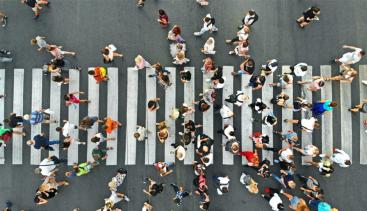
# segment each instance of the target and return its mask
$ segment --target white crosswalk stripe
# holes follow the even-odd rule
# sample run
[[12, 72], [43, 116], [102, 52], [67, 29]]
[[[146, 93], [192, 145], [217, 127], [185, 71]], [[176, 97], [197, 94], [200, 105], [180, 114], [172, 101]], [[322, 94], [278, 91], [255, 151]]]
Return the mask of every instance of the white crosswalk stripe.
[[[106, 165], [118, 165], [118, 160], [124, 155], [124, 165], [137, 165], [137, 155], [144, 156], [144, 165], [150, 165], [157, 161], [156, 149], [163, 146], [158, 141], [155, 124], [158, 120], [156, 112], [146, 111], [145, 121], [144, 125], [150, 132], [145, 143], [145, 153], [137, 153], [138, 144], [133, 134], [136, 130], [138, 113], [138, 97], [139, 82], [138, 71], [129, 67], [127, 71], [127, 84], [119, 84], [119, 68], [107, 68], [110, 79], [107, 83], [107, 116], [126, 124], [126, 140], [118, 139], [119, 128], [106, 136], [117, 138], [116, 140], [107, 142], [107, 147], [114, 147], [108, 153]], [[88, 75], [88, 90], [80, 90], [80, 78], [83, 73], [75, 70], [69, 70], [70, 81], [67, 92], [88, 91], [88, 97], [81, 95], [81, 99], [88, 99], [92, 102], [86, 106], [82, 104], [77, 106], [72, 105], [68, 107], [68, 117], [62, 117], [60, 111], [64, 101], [61, 95], [61, 87], [52, 82], [49, 88], [43, 84], [44, 77], [41, 69], [33, 68], [32, 72], [31, 103], [30, 107], [32, 111], [42, 108], [42, 95], [45, 89], [50, 89], [50, 101], [51, 119], [60, 122], [49, 126], [49, 140], [57, 140], [62, 137], [55, 129], [63, 125], [62, 120], [67, 118], [71, 124], [79, 124], [79, 115], [80, 105], [88, 109], [88, 116], [97, 116], [102, 118], [99, 113], [100, 106], [99, 97], [101, 85], [95, 83], [94, 78]], [[315, 137], [310, 133], [302, 132], [301, 137], [302, 147], [312, 143], [313, 139], [317, 141], [321, 139], [322, 153], [331, 153], [335, 145], [333, 136], [341, 136], [341, 148], [352, 157], [352, 143], [357, 144], [358, 140], [351, 140], [352, 134], [352, 114], [346, 110], [352, 106], [351, 95], [351, 85], [347, 83], [340, 83], [340, 99], [333, 99], [332, 83], [338, 83], [328, 81], [321, 91], [321, 99], [335, 100], [341, 103], [339, 107], [332, 112], [340, 112], [341, 118], [341, 131], [334, 131], [332, 113], [322, 116], [321, 129], [321, 137]], [[140, 102], [147, 103], [149, 99], [156, 98], [158, 92], [164, 92], [166, 98], [159, 103], [165, 103], [164, 115], [169, 127], [170, 136], [164, 144], [164, 162], [174, 162], [175, 158], [171, 144], [177, 142], [176, 135], [182, 128], [175, 128], [175, 121], [169, 117], [172, 109], [182, 105], [176, 105], [176, 98], [183, 95], [185, 103], [189, 106], [193, 106], [192, 102], [200, 98], [195, 90], [195, 67], [184, 67], [192, 73], [192, 80], [184, 85], [183, 93], [178, 93], [176, 79], [179, 74], [176, 68], [168, 67], [172, 85], [164, 90], [157, 86], [156, 78], [147, 77], [155, 71], [148, 68], [145, 75], [146, 79], [146, 99]], [[28, 164], [37, 165], [42, 158], [40, 150], [35, 150], [31, 147], [29, 160], [22, 157], [24, 151], [27, 146], [23, 137], [14, 134], [12, 141], [12, 147], [0, 147], [0, 164]], [[252, 142], [248, 137], [253, 133], [252, 111], [245, 102], [238, 115], [242, 124], [236, 128], [241, 128], [241, 147], [243, 151], [251, 151], [253, 147]], [[27, 106], [23, 102], [28, 87], [24, 87], [24, 69], [14, 69], [14, 83], [12, 91], [14, 95], [12, 112], [23, 116], [23, 109]], [[88, 136], [86, 155], [78, 156], [81, 146], [72, 143], [67, 152], [68, 164], [92, 159], [91, 152], [96, 145], [89, 140], [102, 128], [96, 124], [87, 132]], [[266, 80], [262, 93], [262, 100], [271, 108], [263, 112], [263, 117], [273, 111], [273, 106], [270, 102], [274, 95], [278, 94], [281, 90], [277, 88], [271, 88], [268, 84], [273, 82], [273, 75], [269, 75]], [[367, 164], [367, 138], [363, 122], [367, 117], [365, 113], [360, 113], [360, 155], [359, 164]], [[220, 128], [214, 128], [214, 118], [213, 106], [203, 114], [202, 122], [195, 122], [203, 125], [203, 132], [210, 137], [214, 137], [214, 132]], [[226, 82], [223, 92], [222, 100], [237, 91], [234, 87], [234, 77], [230, 74], [234, 67], [230, 66], [224, 66], [223, 71]], [[282, 126], [283, 133], [298, 126], [284, 123], [283, 119], [293, 119], [293, 110], [289, 108], [282, 108], [282, 118], [277, 120]], [[217, 149], [214, 153], [222, 153], [222, 160], [216, 160], [213, 162], [232, 166], [234, 162], [234, 156], [223, 149]], [[253, 101], [253, 91], [247, 87], [250, 75], [241, 75], [241, 88], [249, 98], [248, 103]], [[184, 165], [190, 165], [194, 159], [195, 155], [194, 148], [192, 144], [187, 147]], [[127, 90], [127, 98], [120, 101], [126, 105], [126, 111], [120, 110], [118, 89], [125, 86]], [[330, 65], [321, 65], [320, 70], [321, 77], [329, 77], [333, 75]], [[273, 146], [273, 128], [262, 124], [262, 133], [269, 135], [270, 139], [269, 146]], [[367, 79], [367, 65], [359, 65], [359, 82]], [[0, 69], [0, 94], [5, 93], [5, 69]], [[287, 101], [287, 105], [292, 105], [297, 96], [294, 94], [295, 90], [291, 89], [282, 90], [291, 98]], [[6, 99], [0, 99], [0, 116], [1, 120], [9, 116], [3, 112], [7, 103]], [[302, 86], [304, 97], [308, 102], [313, 102], [312, 97], [316, 95], [306, 90], [308, 85]], [[366, 86], [360, 83], [360, 102], [367, 98]], [[31, 126], [31, 138], [41, 132], [41, 125]], [[206, 80], [210, 78], [210, 74], [204, 74], [202, 84], [203, 92], [210, 87]], [[270, 151], [263, 151], [262, 155], [273, 163], [274, 153]], [[309, 71], [301, 80], [311, 80], [313, 67], [309, 66]], [[48, 153], [51, 155], [60, 155], [58, 145], [53, 145], [54, 151]], [[79, 133], [84, 133], [77, 130], [70, 130], [70, 136], [79, 138]], [[3, 159], [5, 150], [11, 150], [12, 159]], [[185, 120], [195, 120], [195, 113], [186, 115]], [[126, 112], [126, 120], [119, 119], [120, 112]], [[282, 73], [289, 72], [289, 65], [281, 68]], [[117, 148], [120, 141], [125, 146], [125, 150]], [[312, 159], [309, 157], [302, 157], [303, 164]], [[312, 115], [303, 113], [302, 118], [308, 118]], [[246, 159], [242, 158], [242, 163], [247, 164]], [[226, 142], [225, 137], [222, 137], [222, 144]], [[293, 88], [299, 89], [295, 82]], [[233, 104], [225, 103], [232, 108]], [[21, 132], [21, 129], [14, 129]], [[232, 122], [222, 122], [231, 124]]]
[[[225, 85], [223, 88], [223, 94], [222, 103], [225, 104], [233, 111], [233, 104], [231, 103], [226, 103], [225, 100], [229, 95], [233, 94], [233, 86], [234, 86], [233, 82], [233, 78], [231, 74], [234, 70], [232, 66], [223, 66], [223, 77], [225, 77]], [[224, 147], [222, 147], [223, 157], [223, 161], [222, 161], [224, 165], [233, 165], [234, 160], [233, 159], [233, 154], [230, 152], [226, 151]], [[233, 117], [229, 119], [223, 120], [222, 122], [223, 128], [225, 124], [233, 125]], [[222, 142], [223, 146], [226, 144], [227, 140], [223, 135], [222, 137]]]
[[[312, 144], [312, 133], [302, 131], [301, 139], [302, 141], [302, 148], [303, 148], [308, 145]], [[309, 87], [309, 84], [306, 84], [302, 86], [304, 96], [303, 98], [308, 101], [306, 102], [313, 103], [312, 94], [309, 90], [306, 89]], [[310, 66], [308, 66], [308, 70], [307, 72], [302, 78], [303, 81], [311, 81], [312, 79], [312, 67]], [[307, 165], [308, 163], [306, 162], [312, 161], [312, 157], [310, 156], [302, 156], [302, 163], [303, 165]], [[310, 118], [312, 116], [309, 114], [310, 110], [309, 112], [303, 112], [302, 115], [302, 119], [306, 118]]]

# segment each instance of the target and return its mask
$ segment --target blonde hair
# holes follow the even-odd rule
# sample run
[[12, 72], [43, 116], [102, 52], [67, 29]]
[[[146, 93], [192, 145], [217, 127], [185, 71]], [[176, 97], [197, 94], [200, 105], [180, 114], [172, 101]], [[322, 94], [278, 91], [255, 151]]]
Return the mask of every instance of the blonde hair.
[[115, 181], [111, 180], [108, 184], [108, 187], [111, 188], [116, 188], [117, 185]]
[[247, 188], [250, 193], [256, 194], [260, 191], [259, 190], [257, 186], [257, 184], [252, 178], [251, 180], [251, 184], [247, 186]]

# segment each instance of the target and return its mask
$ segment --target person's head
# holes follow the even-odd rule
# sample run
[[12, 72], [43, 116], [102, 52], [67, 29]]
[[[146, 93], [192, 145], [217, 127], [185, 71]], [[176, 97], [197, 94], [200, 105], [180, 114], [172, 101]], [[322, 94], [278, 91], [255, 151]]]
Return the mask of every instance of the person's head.
[[179, 204], [180, 203], [180, 199], [175, 197], [173, 200], [174, 203]]
[[33, 140], [29, 140], [26, 142], [28, 146], [30, 146], [34, 145], [34, 141]]
[[24, 4], [28, 1], [26, 0], [21, 0], [21, 3]]
[[242, 47], [248, 47], [249, 43], [247, 40], [243, 42], [242, 43]]
[[108, 54], [109, 56], [109, 49], [107, 47], [101, 50], [101, 52], [102, 54], [107, 56]]
[[305, 200], [304, 199], [300, 199], [300, 201], [298, 202], [296, 210], [299, 211], [310, 211], [310, 210], [307, 205]]
[[134, 133], [134, 138], [137, 139], [140, 137], [140, 134], [137, 132]]
[[159, 9], [158, 11], [159, 15], [165, 15], [166, 13], [163, 9]]
[[301, 72], [302, 70], [303, 72], [307, 71], [307, 66], [301, 66], [300, 70], [301, 68]]
[[312, 8], [311, 6], [311, 10], [312, 10], [314, 14], [316, 14], [320, 12], [320, 9], [317, 7], [313, 6]]
[[226, 193], [230, 192], [229, 191], [228, 187], [223, 187], [221, 190], [221, 192]]
[[205, 111], [206, 110], [210, 108], [210, 105], [205, 103], [202, 103], [201, 105], [201, 109]]
[[72, 171], [68, 171], [66, 172], [65, 173], [66, 178], [67, 177], [71, 177], [72, 175]]
[[95, 73], [95, 71], [93, 70], [89, 70], [88, 73], [90, 75], [94, 75]]
[[291, 189], [295, 189], [296, 188], [296, 184], [294, 180], [290, 180], [289, 182], [288, 180], [288, 185]]
[[290, 75], [287, 74], [283, 76], [284, 83], [285, 81], [287, 84], [291, 84], [293, 81], [293, 77]]
[[156, 104], [156, 102], [152, 100], [151, 99], [148, 103], [148, 108], [153, 108]]
[[209, 147], [207, 146], [203, 146], [203, 150], [202, 148], [203, 152], [205, 152], [205, 153], [209, 151]]
[[250, 193], [257, 194], [259, 192], [258, 185], [252, 178], [251, 180], [251, 184], [247, 186], [247, 188]]
[[254, 60], [250, 59], [246, 62], [246, 66], [252, 67], [253, 65], [254, 67]]
[[234, 136], [235, 134], [235, 132], [234, 131], [230, 131], [229, 134], [230, 136]]
[[360, 55], [363, 56], [365, 55], [365, 51], [361, 50], [363, 51], [360, 51]]
[[184, 158], [184, 154], [178, 151], [176, 151], [176, 158], [179, 160], [183, 160]]
[[117, 171], [117, 173], [122, 174], [127, 174], [127, 170], [122, 168], [119, 168]]
[[36, 45], [37, 44], [37, 40], [35, 39], [31, 39], [31, 45]]
[[108, 183], [108, 187], [111, 189], [113, 189], [117, 188], [117, 185], [115, 181], [113, 180], [112, 180]]
[[351, 165], [351, 161], [350, 160], [346, 160], [345, 163], [345, 165], [349, 165], [347, 166]]
[[52, 51], [56, 49], [56, 47], [54, 46], [47, 46], [47, 50], [50, 51]]
[[208, 157], [204, 157], [203, 159], [202, 157], [202, 162], [205, 163], [209, 163], [209, 158]]
[[181, 33], [181, 30], [179, 26], [175, 25], [177, 26], [174, 26], [172, 30], [173, 34], [178, 35], [182, 34]]
[[62, 132], [62, 127], [56, 127], [56, 131], [58, 132]]
[[251, 9], [251, 10], [248, 11], [248, 14], [251, 16], [255, 15], [255, 11]]
[[238, 142], [236, 142], [232, 144], [231, 149], [233, 153], [238, 153], [239, 151], [239, 146]]
[[330, 104], [330, 107], [336, 107], [337, 106], [337, 102], [336, 101], [332, 101]]
[[205, 17], [204, 20], [205, 22], [209, 22], [211, 19], [209, 17]]
[[323, 87], [325, 85], [325, 81], [324, 80], [320, 80], [318, 83], [319, 87]]
[[183, 51], [179, 51], [181, 52], [178, 52], [176, 56], [178, 60], [183, 60], [185, 57], [185, 55]]
[[99, 138], [95, 136], [96, 137], [92, 137], [91, 140], [91, 142], [96, 143], [101, 139]]

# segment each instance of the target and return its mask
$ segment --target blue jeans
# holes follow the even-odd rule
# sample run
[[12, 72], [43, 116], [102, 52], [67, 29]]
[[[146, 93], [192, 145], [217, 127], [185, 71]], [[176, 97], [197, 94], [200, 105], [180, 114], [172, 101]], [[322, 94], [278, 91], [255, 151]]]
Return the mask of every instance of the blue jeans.
[[309, 205], [312, 207], [317, 208], [319, 203], [322, 201], [318, 200], [311, 199], [309, 202]]
[[53, 141], [49, 141], [48, 144], [49, 145], [53, 145], [58, 144], [61, 142], [58, 140], [51, 140]]
[[283, 185], [282, 181], [280, 177], [274, 174], [272, 174], [272, 177], [281, 184]]

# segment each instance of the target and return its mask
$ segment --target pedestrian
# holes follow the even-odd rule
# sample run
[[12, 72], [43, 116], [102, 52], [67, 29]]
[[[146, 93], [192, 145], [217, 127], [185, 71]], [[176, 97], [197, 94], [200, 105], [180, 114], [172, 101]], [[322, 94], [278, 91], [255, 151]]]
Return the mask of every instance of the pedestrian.
[[0, 50], [0, 62], [3, 63], [9, 63], [13, 61], [13, 59], [11, 57], [11, 53], [10, 51], [3, 48], [1, 49]]
[[322, 160], [318, 162], [310, 161], [308, 163], [317, 168], [318, 168], [319, 173], [323, 176], [328, 177], [330, 177], [334, 171], [334, 169], [332, 165], [332, 161], [327, 157], [325, 156]]
[[94, 165], [97, 165], [101, 164], [102, 161], [106, 160], [108, 156], [107, 154], [108, 150], [113, 150], [113, 147], [102, 147], [101, 145], [97, 145], [92, 151], [92, 156], [94, 161]]
[[323, 115], [324, 113], [328, 111], [332, 111], [337, 105], [338, 104], [334, 101], [328, 100], [323, 100], [313, 103], [312, 110], [313, 117], [317, 117]]
[[216, 69], [215, 64], [212, 58], [210, 57], [205, 58], [203, 61], [202, 59], [203, 65], [201, 69], [202, 72], [204, 73], [208, 73], [212, 72]]
[[314, 128], [318, 128], [321, 126], [317, 123], [317, 119], [313, 117], [312, 117], [308, 119], [305, 118], [300, 120], [302, 121], [296, 120], [291, 120], [285, 119], [284, 122], [288, 123], [297, 124], [302, 130], [303, 131], [310, 133], [312, 133], [314, 129]]
[[325, 80], [338, 81], [339, 81], [343, 83], [352, 83], [353, 79], [358, 75], [358, 72], [353, 68], [347, 65], [342, 65], [344, 64], [340, 65], [341, 69], [341, 72], [336, 76], [326, 78]]
[[209, 37], [205, 43], [203, 47], [202, 49], [201, 47], [201, 52], [208, 55], [208, 54], [211, 55], [213, 55], [217, 52], [214, 50], [215, 46], [215, 41], [213, 37]]
[[97, 84], [98, 84], [104, 81], [108, 81], [109, 79], [109, 78], [107, 74], [107, 69], [103, 67], [96, 67], [92, 70], [89, 70], [88, 73], [89, 75], [93, 76]]
[[253, 194], [257, 194], [259, 192], [258, 187], [258, 183], [254, 181], [252, 177], [249, 175], [243, 172], [241, 175], [240, 179], [240, 183], [244, 185], [245, 185], [246, 188], [249, 192]]
[[103, 58], [103, 62], [106, 63], [111, 63], [115, 57], [119, 57], [122, 58], [124, 54], [116, 52], [117, 49], [115, 45], [111, 44], [110, 44], [106, 46], [101, 50], [101, 51]]
[[75, 56], [76, 54], [75, 52], [67, 51], [60, 50], [62, 49], [62, 46], [53, 45], [49, 45], [45, 48], [47, 48], [48, 52], [50, 52], [52, 56], [56, 59], [60, 59], [64, 58], [64, 55], [70, 55]]
[[233, 154], [234, 155], [238, 155], [238, 154], [240, 151], [240, 143], [235, 137], [233, 138], [227, 139], [229, 140], [225, 143], [224, 147], [225, 151], [227, 151]]
[[0, 12], [1, 23], [3, 28], [6, 27], [8, 18], [5, 14], [6, 13]]
[[223, 195], [223, 193], [228, 193], [229, 191], [229, 186], [230, 178], [227, 176], [223, 176], [225, 177], [216, 177], [216, 182], [218, 186], [217, 191], [218, 195]]
[[300, 27], [303, 28], [308, 25], [311, 21], [315, 20], [319, 20], [318, 14], [319, 16], [320, 12], [320, 9], [317, 7], [313, 6], [304, 11], [302, 16], [297, 19], [297, 22]]
[[236, 38], [235, 36], [233, 39], [227, 39], [225, 42], [228, 44], [241, 44], [239, 43], [244, 42], [248, 41], [248, 40], [250, 29], [248, 26], [246, 26], [242, 27], [236, 34]]
[[103, 121], [104, 121], [104, 125], [103, 126], [104, 129], [107, 134], [110, 134], [119, 127], [123, 126], [122, 125], [122, 123], [116, 120], [114, 120], [110, 117], [105, 117]]
[[80, 139], [74, 138], [70, 136], [66, 137], [65, 137], [62, 143], [62, 147], [61, 145], [62, 150], [67, 150], [70, 146], [73, 143], [79, 145], [86, 145], [86, 142], [81, 142]]
[[341, 167], [349, 167], [351, 165], [351, 161], [350, 157], [347, 153], [342, 150], [338, 149], [335, 148], [331, 157], [328, 157], [328, 155], [322, 154], [320, 154], [320, 157], [323, 157], [330, 158], [332, 162], [337, 164]]
[[282, 185], [282, 187], [291, 189], [295, 189], [296, 188], [296, 184], [295, 179], [291, 173], [289, 172], [283, 171], [285, 170], [280, 170], [280, 177], [275, 174], [272, 174], [272, 177], [278, 182]]
[[288, 108], [293, 108], [294, 113], [295, 112], [302, 111], [306, 111], [312, 108], [312, 104], [307, 102], [307, 100], [300, 97], [298, 97], [293, 101], [293, 105], [288, 105]]
[[45, 40], [46, 37], [44, 36], [36, 36], [35, 38], [31, 40], [31, 45], [37, 45], [39, 48], [36, 50], [40, 51], [44, 49], [47, 49], [48, 45], [49, 46]]
[[293, 146], [289, 145], [283, 148], [278, 151], [279, 159], [278, 161], [289, 163], [293, 163], [294, 161]]
[[256, 132], [251, 135], [250, 138], [253, 142], [253, 143], [256, 148], [257, 149], [261, 149], [271, 151], [277, 151], [276, 149], [269, 146], [270, 139], [268, 135], [260, 133], [261, 132]]
[[289, 207], [291, 210], [300, 211], [310, 211], [310, 210], [307, 205], [304, 199], [300, 198], [296, 197], [298, 196], [293, 196], [285, 192], [282, 192], [282, 195], [286, 196], [288, 199], [290, 203]]
[[172, 173], [173, 171], [174, 170], [169, 168], [174, 168], [172, 167], [176, 164], [173, 162], [157, 162], [153, 164], [153, 165], [158, 171], [161, 177], [167, 176], [168, 175]]
[[354, 113], [358, 112], [367, 113], [367, 100], [363, 100], [362, 103], [352, 106], [352, 108], [350, 108], [347, 110]]
[[270, 161], [265, 158], [264, 160], [260, 162], [259, 167], [257, 171], [257, 175], [258, 175], [264, 178], [269, 178], [271, 176], [270, 169]]
[[29, 121], [30, 124], [32, 125], [36, 125], [41, 123], [48, 124], [52, 123], [56, 123], [59, 121], [55, 120], [51, 120], [50, 115], [53, 112], [48, 109], [38, 109], [40, 110], [33, 111], [32, 110], [31, 115], [25, 114], [23, 117], [23, 119]]
[[289, 106], [287, 104], [286, 101], [289, 100], [289, 96], [284, 92], [280, 92], [282, 93], [277, 94], [275, 97], [270, 100], [271, 103], [278, 106], [282, 108], [285, 108]]
[[123, 201], [129, 202], [130, 200], [126, 194], [120, 193], [115, 191], [111, 191], [111, 193], [110, 197], [105, 199], [105, 208], [108, 207], [106, 208], [112, 209], [115, 205], [116, 204], [119, 202], [125, 200]]
[[69, 137], [70, 135], [70, 130], [76, 130], [80, 129], [77, 125], [73, 124], [66, 120], [63, 120], [64, 123], [63, 127], [56, 127], [56, 129], [54, 129], [58, 132], [61, 132], [64, 137]]
[[115, 186], [115, 188], [110, 188], [111, 191], [117, 191], [117, 187], [121, 186], [123, 183], [126, 177], [128, 172], [127, 171], [126, 169], [120, 168], [116, 171], [116, 174], [113, 178], [112, 176], [111, 182], [113, 182]]
[[235, 93], [237, 94], [233, 94], [229, 95], [227, 99], [224, 100], [227, 102], [232, 103], [239, 107], [241, 107], [244, 103], [248, 103], [249, 99], [249, 95], [248, 97], [243, 91], [239, 90]]
[[182, 65], [187, 63], [190, 62], [190, 59], [186, 58], [185, 52], [183, 51], [179, 51], [174, 58], [172, 63], [178, 65]]
[[157, 131], [158, 129], [157, 135], [159, 140], [162, 144], [166, 141], [169, 136], [169, 129], [168, 131], [169, 126], [167, 125], [166, 121], [161, 121], [163, 122], [156, 123]]
[[250, 79], [249, 80], [248, 87], [252, 87], [252, 89], [253, 91], [258, 90], [260, 90], [264, 85], [266, 81], [266, 78], [264, 74], [259, 74], [261, 75], [252, 75]]
[[199, 6], [207, 6], [209, 4], [209, 0], [196, 0], [197, 3], [201, 5]]
[[3, 122], [9, 126], [11, 128], [22, 128], [24, 127], [23, 124], [24, 121], [23, 116], [17, 116], [16, 113], [13, 112], [12, 114], [11, 112], [9, 118], [4, 119]]
[[134, 138], [138, 141], [143, 141], [147, 139], [148, 137], [147, 138], [148, 131], [145, 127], [138, 125], [137, 124], [136, 131], [134, 134]]
[[164, 9], [159, 9], [158, 12], [158, 18], [157, 20], [159, 24], [163, 27], [167, 27], [169, 24], [169, 19], [167, 14], [166, 11], [162, 10]]
[[200, 202], [199, 207], [201, 210], [208, 211], [210, 205], [210, 201], [209, 194], [207, 192], [203, 192], [200, 196]]
[[82, 176], [87, 174], [93, 169], [94, 165], [89, 161], [81, 163], [80, 164], [74, 163], [72, 167], [72, 171], [67, 171], [65, 174], [66, 177], [71, 178], [69, 177]]
[[153, 98], [149, 100], [147, 106], [148, 110], [151, 111], [156, 111], [160, 108], [159, 105], [160, 98]]
[[183, 190], [185, 189], [181, 186], [178, 186], [174, 184], [170, 184], [173, 189], [175, 192], [175, 197], [173, 199], [174, 203], [178, 204], [176, 205], [178, 206], [182, 205], [182, 200], [186, 197], [191, 195], [192, 194], [186, 191]]
[[80, 120], [79, 128], [80, 130], [84, 130], [86, 131], [88, 129], [92, 128], [92, 127], [96, 122], [99, 123], [103, 123], [102, 119], [101, 121], [97, 116], [87, 116], [83, 118], [81, 122]]
[[275, 72], [278, 68], [279, 64], [277, 59], [271, 59], [267, 61], [266, 64], [261, 66], [261, 72], [265, 74], [265, 76], [268, 76]]
[[237, 28], [243, 28], [245, 26], [252, 26], [258, 19], [259, 18], [256, 12], [254, 12], [256, 11], [252, 9], [250, 10], [246, 13], [244, 18], [242, 20], [242, 25]]
[[262, 122], [263, 125], [267, 125], [267, 126], [271, 127], [277, 124], [277, 117], [275, 117], [273, 113], [269, 113], [263, 117]]
[[189, 104], [183, 103], [182, 106], [179, 107], [179, 112], [181, 117], [183, 118], [190, 114], [194, 113], [195, 111], [193, 107], [188, 105]]
[[5, 211], [11, 211], [12, 205], [13, 205], [11, 201], [9, 200], [7, 200], [5, 204], [6, 204], [6, 207], [2, 210]]
[[307, 195], [309, 195], [308, 193], [311, 191], [316, 193], [317, 194], [323, 192], [318, 181], [313, 177], [311, 176], [305, 177], [307, 176], [302, 176], [298, 174], [296, 175], [303, 184], [301, 188], [305, 189], [303, 190], [308, 190], [307, 192], [303, 192]]
[[221, 115], [222, 119], [224, 122], [228, 120], [234, 116], [234, 112], [226, 105], [222, 105], [222, 106], [217, 107], [219, 106], [216, 106], [215, 110], [219, 110], [217, 109], [220, 107], [219, 111], [220, 115]]
[[136, 70], [141, 70], [147, 67], [150, 68], [148, 67], [152, 67], [150, 63], [145, 60], [141, 55], [137, 55], [134, 60], [135, 61], [135, 65], [133, 69]]
[[12, 128], [6, 129], [5, 128], [1, 126], [0, 129], [0, 147], [2, 146], [6, 147], [6, 143], [12, 138], [13, 134], [15, 134], [23, 136], [27, 135], [24, 133], [26, 132], [21, 132], [13, 130]]
[[149, 182], [148, 189], [149, 190], [143, 189], [143, 192], [147, 194], [148, 195], [153, 197], [157, 195], [163, 191], [165, 183], [164, 185], [164, 183], [160, 183], [160, 184], [153, 180], [154, 179], [149, 178], [145, 178], [144, 181], [144, 185], [147, 181]]
[[137, 7], [144, 7], [145, 1], [146, 0], [137, 0]]
[[353, 52], [348, 52], [342, 55], [342, 57], [334, 59], [336, 60], [334, 61], [342, 64], [347, 66], [350, 65], [355, 64], [359, 62], [365, 54], [365, 51], [360, 48], [352, 46], [347, 45], [343, 45], [342, 48], [349, 49], [353, 50]]
[[64, 95], [64, 98], [66, 106], [82, 104], [87, 104], [91, 102], [90, 100], [86, 99], [80, 99], [77, 97], [76, 96], [77, 94], [82, 95], [84, 94], [84, 92], [78, 91], [74, 92], [71, 92]]
[[217, 94], [215, 90], [215, 89], [212, 88], [210, 89], [203, 90], [203, 93], [199, 93], [199, 96], [202, 96], [205, 101], [211, 103], [212, 105], [215, 101]]
[[302, 86], [302, 85], [307, 84], [309, 85], [307, 89], [309, 91], [314, 92], [320, 90], [323, 86], [324, 88], [325, 83], [325, 79], [323, 78], [318, 77], [314, 77], [310, 80], [304, 81], [297, 81], [298, 84]]
[[58, 86], [60, 86], [64, 84], [68, 84], [70, 80], [68, 79], [70, 78], [65, 77], [60, 74], [55, 74], [57, 75], [52, 76], [51, 80], [57, 83]]
[[41, 5], [42, 6], [44, 5], [48, 7], [50, 3], [46, 0], [21, 0], [22, 5], [23, 4], [25, 4], [30, 7], [31, 7], [33, 12], [34, 12], [35, 16], [34, 19], [38, 19], [38, 18], [40, 14], [40, 10], [42, 9]]
[[218, 31], [218, 28], [214, 25], [215, 23], [215, 19], [209, 14], [207, 14], [203, 19], [203, 26], [199, 32], [194, 32], [195, 37], [196, 36], [200, 36], [204, 34], [204, 33], [208, 31], [210, 32], [214, 32]]
[[240, 156], [242, 156], [246, 157], [247, 163], [248, 161], [247, 165], [253, 167], [258, 167], [260, 162], [258, 154], [256, 150], [256, 149], [253, 151], [244, 151], [239, 153]]
[[290, 145], [294, 146], [299, 145], [298, 141], [298, 139], [299, 141], [298, 136], [296, 132], [292, 130], [288, 130], [287, 132], [275, 131], [272, 132], [281, 136], [282, 141], [284, 141]]
[[340, 211], [336, 208], [332, 208], [330, 204], [321, 200], [315, 199], [311, 199], [309, 202], [310, 207], [318, 208], [316, 209], [319, 211]]
[[295, 64], [297, 65], [290, 66], [290, 68], [291, 72], [287, 74], [291, 74], [298, 77], [302, 77], [307, 73], [308, 69], [308, 65], [306, 63], [302, 63], [303, 62], [299, 63]]
[[218, 77], [214, 76], [212, 78], [211, 76], [211, 80], [210, 78], [211, 82], [210, 87], [216, 89], [222, 89], [224, 87], [226, 79], [227, 78], [222, 76]]
[[167, 38], [168, 40], [180, 43], [186, 42], [185, 41], [181, 36], [181, 29], [178, 25], [174, 25], [172, 29], [168, 32]]
[[113, 137], [109, 137], [107, 138], [102, 135], [102, 133], [98, 133], [96, 134], [91, 138], [91, 142], [95, 143], [98, 147], [101, 143], [105, 142], [110, 141], [114, 141], [117, 139]]
[[38, 168], [37, 168], [33, 171], [37, 174], [41, 174], [44, 177], [55, 176], [57, 171], [58, 171], [57, 166], [62, 162], [66, 162], [66, 160], [59, 159], [55, 156], [49, 156], [41, 161]]
[[245, 41], [239, 42], [239, 44], [234, 48], [235, 49], [231, 51], [230, 50], [228, 54], [231, 55], [235, 55], [246, 58], [246, 59], [250, 57], [249, 52], [249, 43], [246, 39]]
[[285, 75], [281, 75], [280, 79], [279, 77], [279, 82], [277, 83], [269, 83], [269, 87], [279, 87], [283, 89], [291, 88], [293, 85], [293, 76], [288, 74], [283, 74]]
[[55, 145], [60, 143], [60, 141], [58, 140], [50, 140], [47, 138], [46, 138], [44, 133], [41, 133], [34, 136], [33, 139], [27, 141], [27, 145], [28, 145], [32, 147], [33, 145], [34, 149], [38, 149], [37, 150], [41, 149], [49, 151], [54, 151], [54, 150], [51, 146], [51, 145]]
[[267, 187], [266, 189], [265, 187], [265, 193], [261, 194], [262, 197], [268, 201], [270, 206], [271, 206], [272, 210], [275, 211], [284, 210], [284, 206], [282, 201], [279, 195], [279, 194], [283, 192], [283, 190], [275, 189], [276, 188], [271, 188]]
[[255, 61], [253, 59], [249, 58], [246, 58], [248, 59], [244, 59], [246, 60], [240, 64], [240, 69], [236, 72], [232, 71], [231, 74], [234, 76], [240, 75], [241, 76], [244, 74], [252, 75], [255, 70]]

